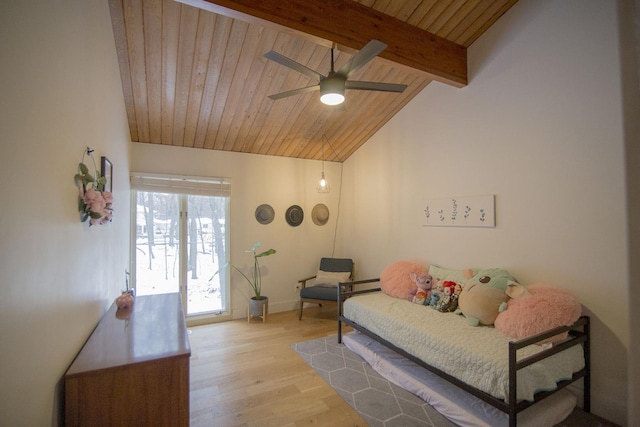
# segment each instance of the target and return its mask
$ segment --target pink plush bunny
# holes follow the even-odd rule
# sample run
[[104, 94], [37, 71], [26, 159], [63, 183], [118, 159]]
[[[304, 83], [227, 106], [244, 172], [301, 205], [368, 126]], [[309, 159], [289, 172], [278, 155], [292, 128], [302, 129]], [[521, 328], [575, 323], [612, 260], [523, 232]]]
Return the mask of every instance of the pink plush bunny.
[[412, 302], [418, 304], [423, 305], [431, 293], [432, 283], [432, 276], [428, 274], [416, 275], [416, 272], [411, 272], [410, 276], [412, 280], [416, 284], [416, 288], [412, 290], [408, 293], [407, 299]]

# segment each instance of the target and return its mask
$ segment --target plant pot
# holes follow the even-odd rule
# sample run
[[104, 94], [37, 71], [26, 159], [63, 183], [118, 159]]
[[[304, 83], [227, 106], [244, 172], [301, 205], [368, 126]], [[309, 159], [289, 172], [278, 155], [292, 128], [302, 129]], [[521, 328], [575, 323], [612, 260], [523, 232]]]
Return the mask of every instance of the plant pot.
[[249, 306], [248, 321], [250, 321], [251, 317], [262, 317], [263, 321], [266, 321], [268, 310], [268, 297], [262, 295], [258, 300], [255, 296], [250, 298], [249, 302]]

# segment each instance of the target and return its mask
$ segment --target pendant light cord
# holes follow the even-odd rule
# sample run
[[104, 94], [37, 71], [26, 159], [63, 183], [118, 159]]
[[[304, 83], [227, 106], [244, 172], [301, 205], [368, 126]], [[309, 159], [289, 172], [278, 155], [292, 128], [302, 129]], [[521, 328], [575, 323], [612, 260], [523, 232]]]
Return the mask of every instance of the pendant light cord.
[[323, 135], [322, 150], [322, 174], [324, 179], [324, 162], [325, 158], [324, 151], [324, 139], [326, 139], [326, 136]]
[[342, 194], [342, 186], [343, 168], [343, 164], [341, 161], [340, 168], [339, 190], [338, 193], [338, 201], [336, 217], [333, 242], [332, 257], [334, 257], [336, 247], [337, 233], [338, 223], [340, 215], [340, 210]]
[[[337, 239], [337, 232], [340, 215], [340, 211], [342, 195], [343, 171], [343, 162], [340, 162], [340, 173], [338, 195], [338, 200], [336, 218], [334, 229], [333, 243], [331, 257], [335, 256], [336, 247]], [[328, 144], [331, 150], [337, 156], [336, 152], [333, 148], [326, 134], [323, 134], [322, 137], [323, 142], [322, 146], [323, 168], [323, 174], [324, 172], [324, 141]]]

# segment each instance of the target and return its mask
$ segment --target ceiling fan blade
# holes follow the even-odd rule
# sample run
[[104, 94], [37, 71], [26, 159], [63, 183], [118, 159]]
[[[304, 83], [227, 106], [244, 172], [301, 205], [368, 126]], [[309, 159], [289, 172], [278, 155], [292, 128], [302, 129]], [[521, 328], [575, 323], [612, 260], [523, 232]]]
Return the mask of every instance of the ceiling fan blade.
[[317, 80], [322, 80], [325, 76], [295, 61], [276, 52], [272, 50], [264, 54], [264, 57], [301, 73], [309, 76]]
[[313, 85], [315, 86], [310, 86], [291, 90], [267, 96], [271, 99], [275, 100], [295, 95], [317, 90], [321, 89], [319, 85]]
[[398, 84], [378, 82], [356, 81], [347, 81], [345, 85], [345, 89], [377, 91], [390, 92], [402, 93], [408, 86], [404, 84]]
[[348, 78], [353, 73], [362, 67], [387, 48], [387, 44], [375, 39], [373, 39], [358, 52], [345, 64], [336, 73], [342, 75]]

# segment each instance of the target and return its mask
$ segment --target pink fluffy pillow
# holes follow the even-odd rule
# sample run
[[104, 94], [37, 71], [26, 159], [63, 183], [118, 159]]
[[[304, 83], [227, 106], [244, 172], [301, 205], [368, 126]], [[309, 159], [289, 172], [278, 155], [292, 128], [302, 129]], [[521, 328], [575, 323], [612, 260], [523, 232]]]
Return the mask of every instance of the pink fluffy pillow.
[[410, 273], [413, 272], [417, 275], [428, 274], [428, 265], [413, 261], [397, 261], [383, 270], [380, 276], [380, 285], [383, 292], [391, 296], [398, 298], [407, 299], [408, 293], [416, 287], [415, 283], [411, 280]]
[[[495, 328], [507, 335], [518, 340], [532, 336], [560, 326], [569, 326], [579, 319], [582, 310], [581, 304], [565, 291], [543, 284], [535, 284], [524, 287], [529, 294], [519, 297], [513, 298], [508, 301], [508, 308], [504, 311], [499, 313], [495, 321]], [[554, 342], [564, 339], [568, 334], [564, 333], [550, 338], [541, 342]]]

